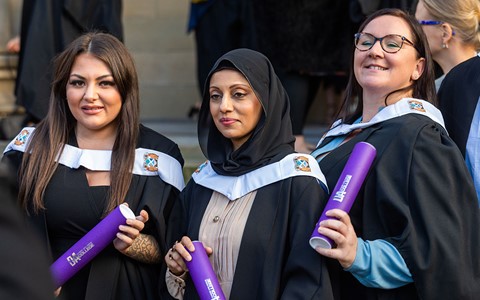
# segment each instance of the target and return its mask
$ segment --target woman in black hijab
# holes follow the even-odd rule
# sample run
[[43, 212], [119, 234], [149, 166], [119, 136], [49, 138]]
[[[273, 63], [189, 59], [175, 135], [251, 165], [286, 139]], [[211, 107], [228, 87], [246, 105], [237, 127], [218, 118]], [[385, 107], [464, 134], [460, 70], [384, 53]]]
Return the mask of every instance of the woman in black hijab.
[[178, 220], [178, 234], [172, 233], [173, 240], [179, 239], [165, 257], [168, 268], [166, 279], [169, 293], [177, 299], [194, 299], [198, 298], [183, 259], [191, 259], [186, 249], [194, 251], [192, 240], [199, 240], [203, 242], [224, 293], [229, 299], [332, 299], [331, 286], [324, 262], [309, 245], [309, 238], [327, 198], [323, 175], [311, 155], [294, 153], [288, 98], [268, 59], [260, 53], [247, 49], [238, 49], [227, 53], [216, 62], [206, 81], [204, 97], [199, 117], [198, 132], [201, 149], [208, 160], [198, 168], [182, 194], [181, 203], [186, 220]]

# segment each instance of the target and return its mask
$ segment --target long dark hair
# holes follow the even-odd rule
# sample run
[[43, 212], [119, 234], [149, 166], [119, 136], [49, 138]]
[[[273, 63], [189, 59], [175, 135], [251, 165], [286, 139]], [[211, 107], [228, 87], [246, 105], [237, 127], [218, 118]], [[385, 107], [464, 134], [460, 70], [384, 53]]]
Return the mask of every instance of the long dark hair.
[[[411, 90], [412, 92], [412, 97], [428, 101], [436, 105], [436, 94], [434, 82], [434, 69], [433, 62], [426, 37], [421, 26], [415, 18], [409, 14], [399, 9], [391, 8], [378, 10], [367, 17], [367, 18], [360, 26], [358, 32], [362, 32], [365, 27], [373, 20], [381, 16], [389, 15], [403, 19], [408, 25], [412, 34], [412, 41], [417, 52], [417, 58], [425, 58], [425, 64], [424, 70], [419, 79], [414, 81], [412, 85], [401, 89], [390, 92], [385, 99], [386, 104], [387, 98], [394, 93]], [[354, 63], [353, 64], [355, 49], [351, 59], [351, 68], [348, 83], [346, 89], [345, 98], [340, 108], [336, 119], [341, 119], [345, 122], [349, 122], [356, 118], [362, 114], [363, 94], [363, 90], [355, 77], [353, 69]]]
[[124, 200], [131, 182], [135, 151], [139, 132], [139, 98], [138, 79], [133, 59], [125, 46], [116, 37], [104, 33], [92, 32], [83, 35], [75, 40], [60, 54], [54, 59], [54, 73], [48, 113], [45, 119], [39, 123], [25, 152], [19, 176], [20, 183], [19, 190], [19, 198], [22, 205], [26, 210], [32, 209], [37, 212], [44, 208], [43, 195], [57, 167], [56, 158], [74, 133], [76, 121], [69, 109], [66, 97], [66, 88], [75, 59], [81, 54], [88, 53], [105, 63], [110, 69], [122, 99], [122, 108], [116, 120], [118, 125], [116, 137], [112, 152], [110, 177], [112, 182], [108, 197], [108, 203], [104, 213], [108, 212]]

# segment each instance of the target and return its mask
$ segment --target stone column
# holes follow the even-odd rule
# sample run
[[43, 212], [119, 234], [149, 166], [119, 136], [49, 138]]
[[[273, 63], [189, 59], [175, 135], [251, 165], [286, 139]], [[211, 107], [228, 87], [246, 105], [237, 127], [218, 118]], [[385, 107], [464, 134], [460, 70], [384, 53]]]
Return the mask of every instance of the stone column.
[[9, 40], [20, 33], [21, 11], [22, 5], [22, 1], [16, 0], [0, 0], [0, 118], [12, 112], [15, 107], [15, 103], [14, 90], [18, 58], [18, 54], [8, 53], [6, 49], [6, 45]]

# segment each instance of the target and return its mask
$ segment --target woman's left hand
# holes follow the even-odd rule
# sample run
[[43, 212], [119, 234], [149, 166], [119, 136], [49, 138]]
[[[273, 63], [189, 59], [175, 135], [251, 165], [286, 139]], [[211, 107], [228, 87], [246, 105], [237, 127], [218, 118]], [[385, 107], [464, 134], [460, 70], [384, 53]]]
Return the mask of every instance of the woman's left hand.
[[119, 231], [117, 234], [117, 236], [113, 242], [115, 248], [121, 252], [123, 252], [133, 244], [135, 239], [139, 236], [145, 225], [149, 218], [148, 214], [145, 210], [141, 210], [140, 215], [133, 219], [126, 219], [126, 225], [119, 225]]
[[355, 260], [358, 242], [357, 237], [349, 216], [346, 212], [338, 209], [334, 209], [326, 212], [327, 217], [332, 217], [335, 219], [328, 219], [321, 222], [317, 232], [333, 240], [337, 247], [330, 249], [318, 248], [315, 250], [320, 254], [327, 257], [337, 259], [344, 269], [351, 266]]

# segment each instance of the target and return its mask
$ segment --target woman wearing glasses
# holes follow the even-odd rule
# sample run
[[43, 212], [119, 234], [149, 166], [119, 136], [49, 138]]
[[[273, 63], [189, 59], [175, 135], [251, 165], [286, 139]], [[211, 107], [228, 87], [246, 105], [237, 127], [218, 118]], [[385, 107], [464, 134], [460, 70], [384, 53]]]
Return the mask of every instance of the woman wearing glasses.
[[480, 48], [479, 17], [480, 19], [480, 2], [477, 0], [420, 0], [417, 5], [415, 15], [422, 27], [426, 35], [433, 59], [437, 62], [445, 74], [436, 81], [437, 90], [438, 90], [445, 75], [454, 67], [460, 63], [476, 56]]
[[361, 26], [354, 40], [356, 49], [353, 54], [353, 70], [350, 77], [345, 101], [339, 114], [340, 118], [325, 135], [313, 153], [326, 177], [330, 190], [334, 187], [355, 144], [364, 140], [377, 148], [377, 156], [349, 214], [338, 210], [331, 210], [326, 214], [334, 218], [321, 223], [319, 232], [331, 238], [338, 245], [333, 249], [316, 249], [320, 254], [338, 260], [331, 262], [329, 267], [336, 299], [472, 299], [480, 294], [480, 262], [478, 252], [480, 248], [480, 218], [472, 182], [459, 151], [444, 129], [442, 114], [431, 104], [435, 99], [432, 62], [425, 36], [417, 20], [398, 9], [384, 9], [371, 14]]
[[473, 177], [480, 205], [480, 147], [480, 100], [480, 58], [477, 53], [480, 49], [480, 33], [479, 29], [480, 13], [480, 1], [476, 0], [420, 0], [417, 6], [416, 17], [420, 23], [424, 24], [423, 29], [428, 39], [433, 58], [441, 67], [445, 75], [438, 94], [439, 108], [444, 116], [445, 124], [450, 136], [458, 146], [464, 156], [470, 172]]

